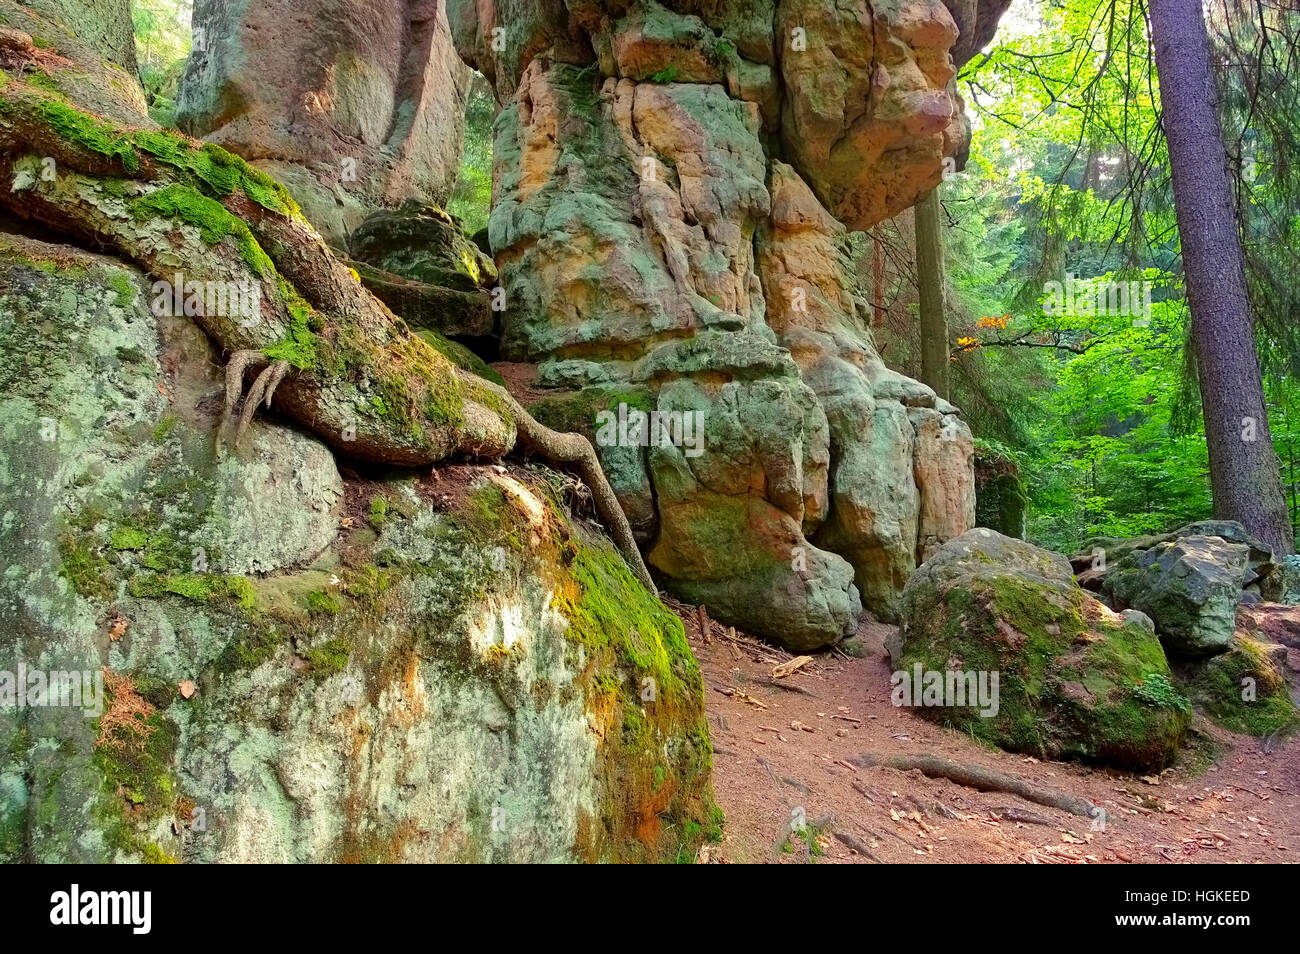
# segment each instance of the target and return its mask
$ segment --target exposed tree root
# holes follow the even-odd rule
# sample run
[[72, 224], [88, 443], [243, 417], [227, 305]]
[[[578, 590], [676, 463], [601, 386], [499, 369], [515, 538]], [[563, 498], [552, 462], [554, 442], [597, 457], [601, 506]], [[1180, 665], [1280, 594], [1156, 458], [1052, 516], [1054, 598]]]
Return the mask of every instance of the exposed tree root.
[[241, 441], [251, 422], [257, 408], [264, 400], [269, 409], [271, 397], [276, 387], [290, 367], [288, 361], [277, 361], [268, 364], [259, 374], [248, 392], [238, 424], [235, 439], [237, 444]]
[[849, 760], [855, 764], [866, 767], [876, 766], [891, 768], [901, 771], [917, 770], [928, 777], [945, 779], [985, 792], [993, 791], [1014, 794], [1026, 800], [1091, 819], [1107, 817], [1101, 808], [1088, 800], [1053, 789], [1037, 786], [1013, 776], [968, 763], [961, 763], [934, 756], [899, 756], [883, 758], [865, 754]]
[[[581, 434], [559, 432], [549, 429], [534, 419], [506, 389], [494, 383], [482, 381], [484, 385], [500, 398], [515, 418], [519, 447], [538, 456], [549, 463], [568, 466], [591, 490], [597, 511], [621, 553], [644, 585], [657, 596], [657, 588], [642, 558], [625, 515], [601, 467], [594, 449], [589, 440]], [[463, 377], [470, 372], [458, 371]]]
[[[257, 283], [262, 294], [259, 321], [200, 308], [193, 319], [230, 358], [226, 378], [226, 430], [243, 390], [246, 371], [258, 369], [236, 424], [235, 442], [245, 433], [258, 406], [278, 397], [277, 409], [330, 444], [342, 456], [399, 466], [425, 467], [458, 455], [496, 460], [516, 448], [571, 470], [591, 489], [600, 516], [640, 581], [655, 590], [628, 523], [588, 441], [582, 435], [557, 433], [539, 424], [504, 389], [460, 369], [411, 332], [334, 257], [282, 187], [236, 157], [183, 136], [161, 130], [143, 115], [130, 127], [87, 112], [27, 76], [46, 65], [25, 33], [4, 41], [30, 52], [0, 84], [0, 207], [42, 223], [74, 243], [105, 247], [163, 281], [182, 271], [186, 282]], [[58, 173], [51, 179], [41, 173], [52, 158]], [[132, 112], [125, 101], [118, 113]]]

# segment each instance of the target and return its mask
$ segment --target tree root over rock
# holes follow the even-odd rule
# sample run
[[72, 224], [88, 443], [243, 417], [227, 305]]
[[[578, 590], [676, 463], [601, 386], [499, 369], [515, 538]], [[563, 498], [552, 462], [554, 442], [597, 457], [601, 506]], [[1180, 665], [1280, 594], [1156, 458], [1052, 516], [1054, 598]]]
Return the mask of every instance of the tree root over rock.
[[983, 792], [1002, 792], [1016, 795], [1028, 801], [1065, 811], [1072, 814], [1092, 819], [1108, 817], [1100, 807], [1088, 800], [1053, 789], [1038, 786], [1016, 777], [969, 763], [961, 763], [934, 756], [897, 756], [884, 758], [865, 754], [849, 759], [852, 763], [865, 767], [879, 766], [904, 771], [917, 770], [927, 777], [948, 780]]
[[405, 467], [427, 467], [457, 456], [497, 459], [518, 448], [552, 464], [572, 469], [591, 490], [601, 518], [639, 580], [656, 592], [618, 502], [586, 437], [552, 431], [538, 423], [504, 389], [461, 369], [413, 333], [361, 284], [355, 273], [332, 255], [283, 187], [225, 150], [157, 127], [143, 114], [137, 124], [125, 125], [87, 111], [51, 90], [45, 64], [25, 33], [0, 38], [12, 55], [16, 43], [31, 55], [3, 60], [13, 71], [0, 74], [0, 208], [42, 224], [70, 242], [108, 250], [164, 282], [185, 281], [177, 296], [208, 283], [258, 287], [260, 312], [251, 318], [207, 307], [184, 309], [228, 358], [223, 432], [228, 431], [249, 370], [258, 370], [235, 426], [235, 443], [247, 429], [258, 406], [276, 396], [278, 411], [319, 436], [343, 457]]

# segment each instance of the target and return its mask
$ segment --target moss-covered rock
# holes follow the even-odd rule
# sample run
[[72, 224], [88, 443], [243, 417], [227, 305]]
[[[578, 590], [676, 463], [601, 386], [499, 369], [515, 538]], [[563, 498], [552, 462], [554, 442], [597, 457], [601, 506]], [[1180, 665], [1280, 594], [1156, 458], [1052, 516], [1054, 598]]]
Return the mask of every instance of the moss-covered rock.
[[409, 200], [398, 209], [373, 213], [349, 238], [349, 251], [353, 258], [390, 273], [432, 285], [468, 292], [493, 286], [496, 280], [496, 268], [491, 258], [483, 254], [470, 238], [463, 233], [455, 219], [436, 206]]
[[902, 595], [903, 627], [889, 646], [893, 667], [910, 678], [918, 665], [922, 673], [957, 671], [998, 675], [997, 706], [922, 704], [917, 713], [1002, 748], [1049, 758], [1082, 758], [1136, 770], [1156, 770], [1169, 764], [1177, 753], [1189, 721], [1190, 705], [1172, 683], [1169, 665], [1155, 636], [1138, 623], [1126, 620], [1074, 584], [1068, 563], [1062, 556], [977, 528], [946, 544], [912, 576]]
[[368, 507], [373, 520], [342, 520], [342, 484], [325, 447], [271, 419], [255, 420], [247, 447], [216, 454], [221, 382], [209, 344], [188, 319], [158, 319], [148, 312], [141, 275], [106, 259], [36, 242], [7, 240], [0, 250], [0, 554], [0, 624], [15, 637], [0, 652], [0, 670], [43, 668], [108, 674], [107, 709], [95, 718], [62, 706], [0, 710], [0, 859], [48, 861], [524, 861], [689, 859], [717, 829], [701, 678], [678, 620], [641, 587], [609, 542], [562, 511], [546, 470], [507, 476], [486, 466], [451, 506], [435, 506], [437, 483], [420, 486], [407, 474], [378, 479], [351, 512]]
[[1235, 632], [1236, 609], [1244, 581], [1250, 578], [1248, 546], [1210, 535], [1192, 535], [1132, 551], [1104, 576], [1103, 591], [1118, 605], [1136, 608], [1154, 619], [1157, 632], [1171, 652], [1195, 657], [1224, 651]]
[[1289, 684], [1275, 654], [1284, 648], [1276, 644], [1263, 643], [1238, 632], [1224, 652], [1201, 662], [1188, 663], [1180, 667], [1189, 694], [1196, 705], [1202, 708], [1213, 721], [1229, 730], [1256, 736], [1266, 736], [1300, 726], [1300, 711], [1292, 698]]

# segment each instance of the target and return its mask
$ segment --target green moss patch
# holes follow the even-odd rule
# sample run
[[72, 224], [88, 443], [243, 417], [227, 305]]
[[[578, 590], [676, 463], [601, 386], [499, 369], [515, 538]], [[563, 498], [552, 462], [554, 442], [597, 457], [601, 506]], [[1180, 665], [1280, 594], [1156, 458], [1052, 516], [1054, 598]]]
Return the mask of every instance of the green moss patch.
[[923, 672], [957, 670], [999, 674], [999, 701], [997, 714], [981, 715], [979, 705], [915, 706], [917, 714], [949, 726], [993, 746], [1047, 758], [1081, 758], [1144, 771], [1161, 769], [1174, 761], [1188, 724], [1190, 706], [1172, 682], [1169, 667], [1156, 637], [1139, 626], [1110, 616], [1081, 590], [1046, 586], [1013, 575], [983, 577], [938, 591], [934, 584], [909, 590], [903, 615], [910, 621], [896, 667], [909, 675], [919, 663]]
[[1291, 698], [1286, 678], [1268, 656], [1264, 645], [1238, 634], [1225, 652], [1204, 661], [1187, 665], [1187, 689], [1193, 700], [1217, 724], [1232, 731], [1260, 737], [1300, 728], [1300, 711]]
[[130, 204], [131, 215], [140, 220], [159, 216], [178, 219], [199, 229], [202, 240], [209, 244], [215, 244], [227, 237], [235, 238], [244, 260], [258, 277], [268, 278], [274, 274], [274, 267], [270, 259], [257, 243], [247, 225], [227, 210], [218, 202], [185, 185], [170, 184], [133, 200]]

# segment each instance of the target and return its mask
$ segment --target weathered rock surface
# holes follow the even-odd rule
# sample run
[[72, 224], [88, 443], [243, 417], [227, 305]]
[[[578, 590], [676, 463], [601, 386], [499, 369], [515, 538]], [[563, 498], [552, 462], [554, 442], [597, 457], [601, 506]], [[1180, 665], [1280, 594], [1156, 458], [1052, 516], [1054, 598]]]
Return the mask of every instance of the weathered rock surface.
[[1075, 584], [1068, 561], [1061, 556], [980, 527], [944, 544], [910, 579], [902, 595], [902, 626], [888, 646], [893, 667], [900, 671], [998, 673], [998, 711], [981, 716], [979, 706], [923, 705], [918, 713], [1009, 750], [1055, 758], [1083, 758], [1137, 770], [1159, 769], [1173, 760], [1187, 727], [1190, 707], [1172, 683], [1168, 664], [1156, 636], [1138, 621], [1123, 618]]
[[1268, 546], [1253, 536], [1239, 522], [1213, 519], [1193, 522], [1168, 533], [1132, 538], [1096, 538], [1088, 542], [1084, 550], [1071, 556], [1070, 560], [1080, 584], [1095, 591], [1102, 591], [1106, 574], [1129, 554], [1190, 536], [1210, 536], [1248, 547], [1248, 572], [1242, 577], [1242, 587], [1273, 601], [1280, 600], [1284, 593], [1294, 589], [1296, 583], [1285, 559], [1279, 560]]
[[485, 337], [496, 331], [490, 291], [497, 283], [496, 265], [461, 230], [458, 221], [434, 205], [409, 199], [399, 209], [378, 211], [367, 217], [349, 238], [348, 249], [352, 265], [367, 288], [414, 328], [427, 328], [452, 337]]
[[975, 460], [976, 506], [976, 525], [988, 528], [1017, 539], [1025, 539], [1028, 496], [1015, 461], [995, 451], [977, 446]]
[[679, 622], [637, 583], [613, 548], [553, 503], [545, 472], [479, 468], [456, 504], [435, 509], [412, 480], [378, 480], [346, 501], [333, 458], [320, 443], [270, 420], [255, 422], [246, 446], [217, 455], [214, 445], [222, 382], [202, 356], [208, 344], [189, 318], [156, 319], [146, 308], [148, 286], [134, 269], [66, 248], [6, 237], [0, 252], [0, 575], [1, 670], [105, 671], [110, 695], [101, 713], [62, 706], [0, 707], [0, 859], [8, 861], [454, 861], [674, 860], [717, 831], [701, 680]]
[[1225, 650], [1235, 632], [1236, 610], [1244, 580], [1249, 578], [1250, 549], [1244, 544], [1234, 543], [1217, 536], [1191, 535], [1129, 553], [1106, 574], [1103, 586], [1107, 595], [1118, 605], [1135, 607], [1151, 617], [1165, 645], [1173, 652], [1186, 655], [1207, 655]]
[[753, 104], [766, 130], [777, 133], [794, 166], [835, 216], [853, 228], [867, 228], [909, 207], [940, 180], [944, 158], [964, 155], [970, 136], [953, 80], [957, 68], [989, 40], [1010, 0], [883, 0], [830, 4], [815, 0], [728, 0], [718, 3], [578, 0], [561, 5], [524, 0], [448, 0], [448, 15], [460, 55], [489, 79], [503, 105], [515, 98], [534, 62], [596, 65], [599, 75], [635, 83], [720, 85], [732, 99]]
[[23, 5], [47, 20], [60, 25], [87, 47], [100, 59], [115, 64], [127, 73], [133, 75], [138, 72], [134, 30], [130, 0], [30, 0]]
[[[961, 123], [949, 89], [957, 31], [945, 6], [927, 1], [836, 9], [799, 2], [719, 5], [475, 3], [457, 0], [448, 9], [458, 51], [492, 82], [503, 107], [495, 126], [496, 198], [489, 229], [505, 292], [503, 355], [541, 363], [542, 384], [584, 389], [546, 408], [596, 437], [602, 460], [656, 570], [669, 588], [724, 618], [798, 650], [827, 645], [855, 628], [859, 601], [888, 618], [907, 574], [934, 549], [972, 524], [974, 503], [970, 434], [955, 410], [920, 384], [888, 371], [875, 349], [851, 272], [850, 236], [835, 214], [864, 227], [906, 206], [938, 180], [944, 156], [958, 153]], [[594, 415], [623, 407], [700, 416], [704, 442], [690, 454], [680, 441], [601, 441]], [[779, 136], [791, 165], [776, 161], [764, 145]]]
[[412, 197], [444, 204], [458, 176], [469, 73], [454, 53], [442, 0], [380, 0], [360, 4], [345, 0], [241, 0], [196, 0], [192, 20], [201, 42], [189, 59], [179, 90], [177, 120], [183, 130], [227, 147], [285, 183], [317, 230], [336, 248], [346, 248], [346, 237], [372, 211]]

